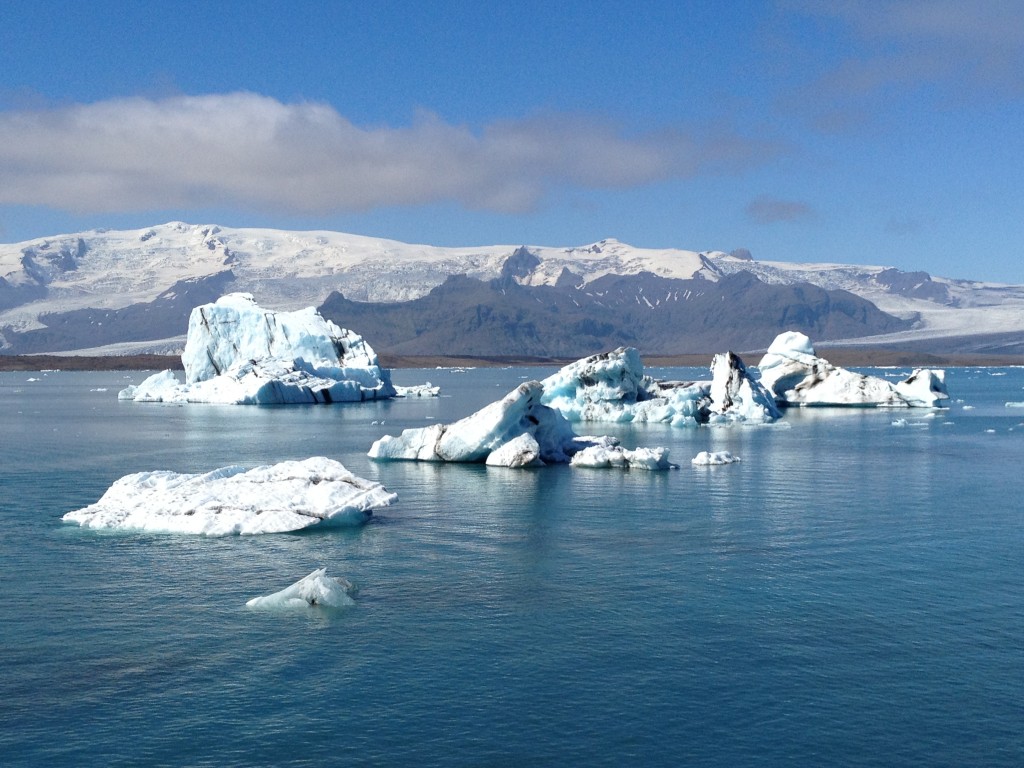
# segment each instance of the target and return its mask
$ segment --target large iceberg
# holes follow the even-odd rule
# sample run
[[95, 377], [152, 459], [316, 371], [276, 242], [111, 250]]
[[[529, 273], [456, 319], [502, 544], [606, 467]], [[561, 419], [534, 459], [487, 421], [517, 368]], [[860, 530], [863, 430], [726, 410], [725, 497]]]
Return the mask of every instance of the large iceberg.
[[[404, 460], [466, 462], [482, 462], [488, 465], [518, 468], [570, 462], [580, 451], [593, 446], [609, 449], [617, 443], [612, 437], [580, 437], [575, 434], [570, 424], [560, 412], [542, 403], [543, 387], [539, 381], [528, 381], [521, 384], [503, 398], [452, 424], [434, 424], [426, 427], [406, 429], [398, 436], [384, 436], [372, 444], [368, 455], [377, 460]], [[668, 468], [666, 450], [658, 448], [651, 454], [636, 453], [637, 466], [659, 464], [656, 468]], [[591, 464], [595, 466], [631, 466], [627, 461]]]
[[917, 369], [905, 380], [894, 384], [884, 379], [866, 375], [840, 368], [817, 356], [807, 336], [798, 332], [785, 332], [776, 337], [759, 364], [761, 383], [771, 391], [779, 404], [786, 406], [941, 407], [949, 398], [944, 379], [945, 372], [941, 370]]
[[569, 364], [543, 381], [543, 403], [556, 409], [571, 422], [668, 422], [675, 426], [694, 426], [699, 424], [737, 421], [763, 423], [774, 421], [780, 414], [771, 394], [749, 374], [741, 359], [731, 352], [714, 356], [711, 381], [686, 382], [657, 380], [645, 374], [640, 356], [636, 348], [619, 348], [614, 351], [591, 356]]
[[223, 296], [214, 303], [196, 307], [190, 316], [186, 345], [182, 357], [186, 381], [182, 385], [171, 371], [163, 371], [121, 391], [118, 398], [140, 402], [194, 402], [239, 404], [333, 403], [395, 397], [388, 371], [380, 367], [376, 353], [362, 337], [325, 319], [312, 307], [293, 312], [276, 312], [260, 308], [250, 294], [236, 293]]
[[326, 568], [320, 568], [286, 588], [272, 594], [250, 599], [245, 605], [250, 608], [261, 610], [283, 610], [306, 609], [310, 607], [319, 607], [337, 609], [355, 605], [352, 595], [356, 590], [355, 586], [348, 580], [341, 577], [326, 576]]
[[357, 477], [338, 462], [324, 457], [314, 457], [301, 461], [290, 461], [248, 469], [238, 466], [231, 466], [200, 474], [185, 474], [168, 471], [149, 471], [126, 476], [116, 481], [96, 503], [64, 515], [63, 519], [85, 527], [196, 534], [215, 536], [288, 532], [319, 524], [337, 526], [354, 526], [367, 522], [374, 509], [390, 505], [398, 497], [380, 484]]

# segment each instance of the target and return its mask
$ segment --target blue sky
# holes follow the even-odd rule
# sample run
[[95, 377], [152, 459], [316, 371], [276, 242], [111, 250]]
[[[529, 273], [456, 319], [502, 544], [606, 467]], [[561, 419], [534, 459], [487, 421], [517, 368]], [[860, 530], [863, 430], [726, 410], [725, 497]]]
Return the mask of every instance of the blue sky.
[[640, 246], [716, 250], [749, 249], [757, 259], [881, 264], [953, 277], [1024, 283], [1024, 4], [1018, 0], [922, 1], [578, 2], [64, 2], [6, 0], [0, 7], [0, 243], [99, 227], [130, 229], [173, 220], [224, 225], [336, 230], [438, 245], [520, 244], [577, 245], [611, 237]]

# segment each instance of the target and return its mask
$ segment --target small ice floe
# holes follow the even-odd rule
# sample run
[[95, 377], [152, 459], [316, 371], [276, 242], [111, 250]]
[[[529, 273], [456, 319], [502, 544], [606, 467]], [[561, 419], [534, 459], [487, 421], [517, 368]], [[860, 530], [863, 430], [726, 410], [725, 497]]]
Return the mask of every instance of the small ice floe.
[[735, 456], [727, 451], [710, 452], [706, 451], [702, 451], [690, 461], [693, 466], [712, 466], [729, 464], [738, 462], [741, 460], [739, 456]]
[[996, 431], [995, 429], [990, 428], [985, 430], [986, 434], [987, 433], [993, 434], [997, 432]]
[[895, 427], [904, 427], [908, 425], [907, 419], [903, 418], [892, 420], [891, 425]]
[[1011, 401], [1005, 403], [1005, 407], [1010, 408], [1024, 408], [1024, 401]]
[[669, 450], [663, 447], [651, 448], [624, 449], [620, 446], [593, 445], [584, 449], [573, 456], [570, 465], [576, 467], [637, 469], [646, 470], [661, 470], [678, 469], [678, 465], [673, 464], [668, 461]]
[[964, 405], [962, 409], [963, 410], [971, 410], [975, 409], [975, 406], [969, 405]]
[[429, 382], [419, 385], [403, 386], [393, 385], [396, 392], [396, 397], [402, 398], [415, 397], [438, 397], [440, 393], [440, 386], [433, 385]]
[[41, 380], [40, 378], [36, 377], [30, 377], [25, 380], [28, 382], [37, 382]]
[[239, 466], [231, 466], [200, 474], [186, 474], [169, 471], [150, 471], [128, 475], [116, 481], [96, 503], [65, 514], [63, 520], [91, 528], [196, 534], [209, 536], [242, 535], [295, 531], [315, 525], [356, 526], [369, 521], [373, 509], [390, 505], [398, 497], [379, 483], [357, 477], [338, 462], [324, 457], [315, 457], [301, 461], [289, 461], [249, 469]]
[[355, 605], [352, 595], [358, 590], [348, 579], [326, 576], [326, 568], [319, 568], [297, 582], [275, 593], [251, 599], [245, 604], [249, 608], [259, 610], [304, 610], [314, 607], [330, 609], [338, 609]]

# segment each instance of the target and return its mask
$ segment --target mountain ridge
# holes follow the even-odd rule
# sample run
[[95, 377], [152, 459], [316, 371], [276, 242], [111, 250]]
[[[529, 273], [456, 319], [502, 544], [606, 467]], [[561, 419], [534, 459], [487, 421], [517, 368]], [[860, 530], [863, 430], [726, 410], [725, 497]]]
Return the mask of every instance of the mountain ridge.
[[[1001, 338], [1024, 332], [1024, 287], [953, 279], [879, 266], [757, 261], [749, 253], [638, 248], [610, 239], [577, 247], [525, 246], [438, 247], [325, 231], [302, 232], [170, 223], [138, 230], [97, 230], [0, 246], [0, 354], [93, 351], [167, 352], [182, 341], [188, 309], [228, 291], [249, 291], [266, 308], [289, 309], [325, 304], [334, 291], [357, 303], [389, 305], [419, 301], [459, 274], [486, 287], [496, 280], [534, 294], [527, 299], [541, 306], [551, 297], [590, 305], [577, 321], [611, 325], [620, 337], [648, 338], [667, 354], [692, 347], [699, 338], [716, 350], [732, 338], [762, 349], [772, 338], [760, 338], [774, 326], [802, 316], [815, 341], [872, 344], [941, 346], [944, 338], [958, 338], [958, 349], [970, 348], [970, 338]], [[744, 334], [736, 324], [715, 340], [709, 332], [726, 321], [709, 305], [703, 314], [666, 311], [665, 303], [699, 305], [701, 291], [717, 291], [718, 302], [734, 301], [720, 285], [743, 272], [755, 278], [761, 301], [732, 306], [736, 317], [749, 316], [760, 306], [783, 313]], [[510, 354], [548, 353], [529, 334], [553, 336], [559, 329], [542, 310], [534, 318], [519, 317], [523, 347]], [[688, 334], [692, 341], [670, 350], [651, 326], [675, 314], [676, 335]], [[853, 324], [839, 308], [850, 304], [851, 295], [874, 306], [875, 313], [861, 305], [861, 317], [873, 320]], [[378, 329], [339, 317], [338, 321], [365, 335], [374, 345]], [[394, 352], [432, 354], [439, 350], [410, 348], [418, 333], [404, 340]], [[808, 289], [794, 286], [811, 286], [826, 293], [810, 302], [819, 310], [808, 310]], [[491, 312], [501, 312], [499, 295], [491, 291]], [[606, 344], [616, 334], [588, 334]], [[439, 341], [444, 317], [433, 319]], [[834, 322], [820, 315], [826, 304]]]

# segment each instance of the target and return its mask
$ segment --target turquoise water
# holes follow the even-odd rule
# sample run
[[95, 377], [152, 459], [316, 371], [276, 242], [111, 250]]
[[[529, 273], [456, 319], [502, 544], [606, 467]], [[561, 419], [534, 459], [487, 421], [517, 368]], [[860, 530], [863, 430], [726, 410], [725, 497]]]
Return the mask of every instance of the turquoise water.
[[[684, 429], [590, 425], [585, 432], [618, 434], [627, 445], [668, 445], [679, 471], [654, 473], [550, 467], [536, 470], [371, 462], [364, 454], [374, 438], [403, 428], [459, 418], [547, 370], [396, 371], [396, 384], [440, 383], [444, 398], [304, 408], [140, 405], [116, 402], [116, 391], [143, 373], [0, 373], [0, 576], [0, 763], [13, 766], [260, 765], [922, 765], [1024, 765], [1024, 410], [1003, 405], [1024, 400], [1024, 369], [950, 369], [947, 383], [956, 402], [940, 415], [872, 410], [791, 412], [773, 428]], [[121, 475], [146, 469], [201, 471], [228, 464], [257, 464], [324, 454], [399, 493], [399, 502], [362, 529], [223, 539], [86, 531], [61, 523], [61, 514], [93, 502]], [[357, 606], [337, 613], [269, 614], [246, 610], [245, 600], [281, 589], [321, 565], [358, 583]], [[738, 465], [694, 468], [688, 461], [701, 450], [729, 450], [743, 459]], [[664, 368], [653, 373], [670, 378], [704, 377], [703, 371]]]

